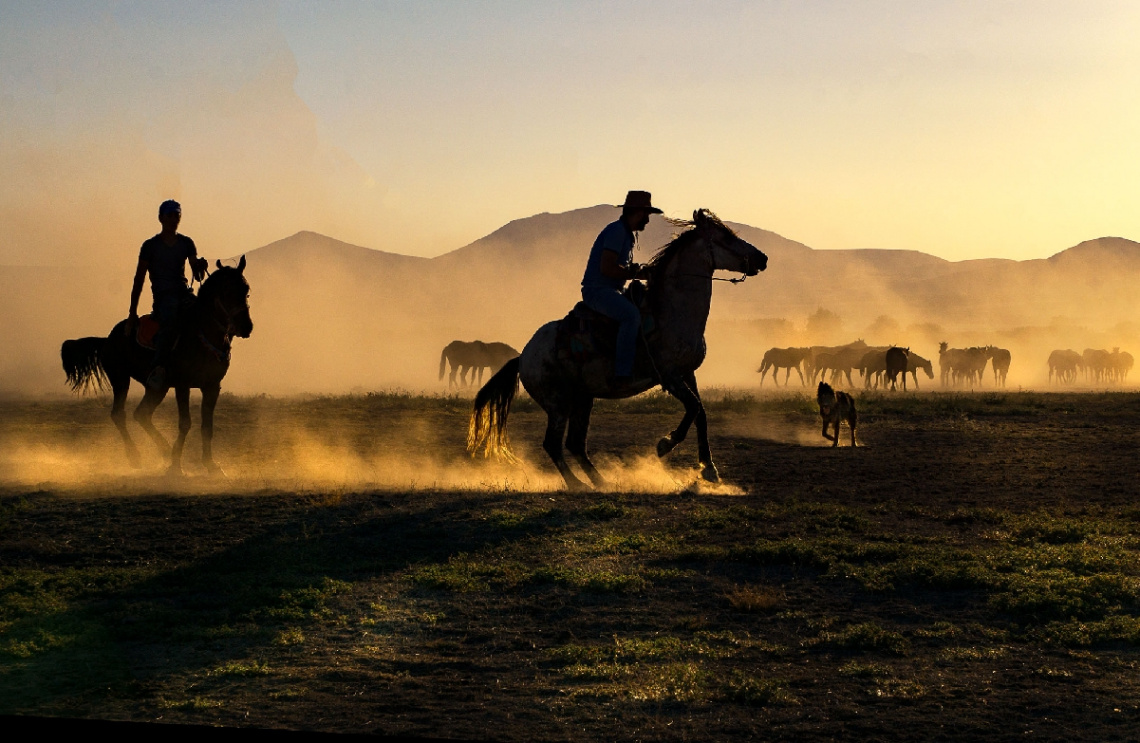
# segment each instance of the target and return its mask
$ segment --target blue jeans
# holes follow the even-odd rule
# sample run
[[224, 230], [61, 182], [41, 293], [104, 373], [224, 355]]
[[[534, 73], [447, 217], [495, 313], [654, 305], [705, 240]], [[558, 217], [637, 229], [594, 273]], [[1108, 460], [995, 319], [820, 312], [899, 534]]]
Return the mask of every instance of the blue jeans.
[[637, 339], [641, 318], [638, 309], [617, 290], [606, 287], [583, 287], [582, 292], [583, 300], [588, 307], [619, 323], [615, 361], [615, 376], [632, 376]]

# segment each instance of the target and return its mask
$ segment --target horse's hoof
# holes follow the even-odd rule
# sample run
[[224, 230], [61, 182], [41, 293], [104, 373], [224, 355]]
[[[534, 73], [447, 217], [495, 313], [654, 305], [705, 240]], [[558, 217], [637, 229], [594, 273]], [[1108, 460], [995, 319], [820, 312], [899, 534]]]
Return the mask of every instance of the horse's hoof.
[[661, 458], [665, 456], [671, 452], [675, 446], [675, 444], [670, 436], [668, 435], [659, 440], [656, 449], [658, 457]]
[[701, 476], [704, 480], [711, 483], [720, 483], [720, 477], [717, 468], [711, 462], [702, 467]]
[[226, 478], [228, 477], [221, 467], [212, 461], [210, 462], [205, 462], [204, 466], [209, 476], [213, 477]]
[[142, 463], [139, 454], [136, 452], [128, 454], [128, 462], [130, 467], [137, 470], [142, 468]]
[[587, 484], [579, 480], [566, 480], [566, 488], [568, 492], [576, 493], [587, 492], [591, 490], [591, 487]]
[[184, 473], [180, 465], [176, 464], [171, 464], [168, 468], [166, 472], [166, 477], [176, 478], [180, 478], [184, 476]]

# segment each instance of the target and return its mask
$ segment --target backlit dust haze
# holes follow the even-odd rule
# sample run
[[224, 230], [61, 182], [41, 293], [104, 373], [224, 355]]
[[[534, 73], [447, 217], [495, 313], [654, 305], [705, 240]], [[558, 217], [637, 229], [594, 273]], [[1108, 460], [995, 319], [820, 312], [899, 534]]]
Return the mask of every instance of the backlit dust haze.
[[[182, 227], [210, 260], [248, 254], [255, 334], [237, 342], [225, 389], [243, 393], [335, 392], [395, 387], [437, 390], [438, 349], [453, 339], [499, 340], [520, 348], [539, 324], [564, 314], [575, 301], [586, 251], [627, 189], [647, 188], [670, 217], [709, 207], [771, 255], [769, 271], [739, 286], [716, 286], [705, 383], [749, 386], [766, 347], [854, 341], [907, 344], [930, 359], [943, 339], [952, 346], [999, 345], [1013, 350], [1010, 384], [1042, 385], [1049, 350], [1123, 347], [1137, 352], [1138, 191], [1140, 111], [1140, 9], [1125, 3], [868, 2], [375, 3], [370, 4], [55, 2], [0, 5], [0, 364], [0, 392], [62, 391], [57, 349], [63, 339], [104, 334], [125, 314], [139, 243], [157, 231], [156, 205], [168, 197], [183, 202]], [[643, 257], [670, 237], [659, 222], [642, 239]], [[835, 323], [808, 322], [820, 309], [835, 314]]]

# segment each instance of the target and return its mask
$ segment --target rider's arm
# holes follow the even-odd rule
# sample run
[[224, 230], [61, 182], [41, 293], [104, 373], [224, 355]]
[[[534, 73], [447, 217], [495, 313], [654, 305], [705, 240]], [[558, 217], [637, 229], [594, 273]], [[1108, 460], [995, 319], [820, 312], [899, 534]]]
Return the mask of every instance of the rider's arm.
[[148, 261], [144, 259], [140, 256], [133, 283], [130, 303], [129, 318], [137, 318], [137, 309], [148, 267]]
[[188, 262], [190, 266], [192, 274], [192, 280], [203, 281], [205, 274], [205, 270], [208, 264], [204, 259], [199, 259], [196, 250], [196, 246], [190, 238], [184, 236], [188, 244], [187, 251]]
[[609, 250], [603, 250], [601, 254], [600, 271], [605, 277], [622, 280], [634, 279], [641, 267], [637, 264], [631, 262], [628, 266], [624, 266], [619, 263], [619, 257], [616, 252]]

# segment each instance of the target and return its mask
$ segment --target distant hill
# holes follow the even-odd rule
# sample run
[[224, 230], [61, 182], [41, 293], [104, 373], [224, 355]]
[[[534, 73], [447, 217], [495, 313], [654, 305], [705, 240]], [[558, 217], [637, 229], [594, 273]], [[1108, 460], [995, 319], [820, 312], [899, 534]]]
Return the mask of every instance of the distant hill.
[[[620, 212], [607, 204], [555, 214], [545, 213], [513, 221], [466, 246], [431, 259], [355, 246], [314, 232], [301, 232], [247, 253], [254, 335], [235, 344], [235, 363], [226, 388], [246, 392], [335, 391], [393, 386], [437, 388], [438, 351], [452, 339], [500, 340], [521, 348], [537, 326], [566, 313], [576, 303], [586, 258], [597, 233]], [[1140, 277], [1140, 243], [1110, 236], [1080, 243], [1046, 259], [1019, 261], [995, 259], [952, 261], [909, 250], [816, 250], [772, 232], [731, 222], [737, 233], [769, 255], [769, 270], [738, 285], [716, 284], [710, 328], [710, 356], [703, 374], [728, 382], [747, 383], [764, 347], [813, 341], [802, 333], [807, 317], [823, 307], [839, 317], [838, 337], [851, 338], [881, 331], [886, 338], [866, 338], [878, 343], [915, 343], [926, 356], [935, 353], [938, 339], [969, 344], [988, 343], [996, 331], [1065, 322], [1074, 327], [1107, 328], [1138, 318], [1137, 284]], [[126, 311], [131, 276], [93, 276], [87, 271], [0, 267], [0, 341], [9, 354], [0, 358], [0, 389], [61, 389], [57, 350], [63, 338], [105, 333]], [[644, 261], [670, 240], [674, 227], [656, 218], [639, 238], [638, 261]]]

